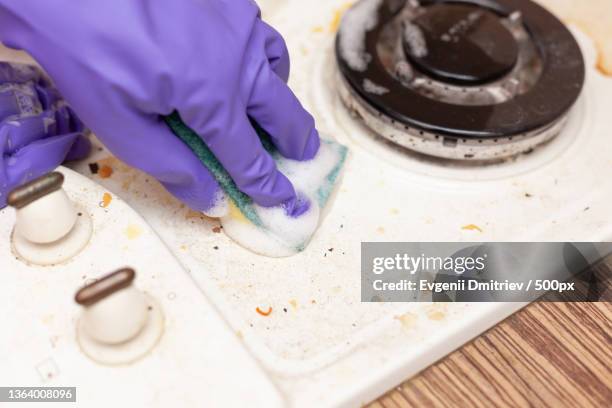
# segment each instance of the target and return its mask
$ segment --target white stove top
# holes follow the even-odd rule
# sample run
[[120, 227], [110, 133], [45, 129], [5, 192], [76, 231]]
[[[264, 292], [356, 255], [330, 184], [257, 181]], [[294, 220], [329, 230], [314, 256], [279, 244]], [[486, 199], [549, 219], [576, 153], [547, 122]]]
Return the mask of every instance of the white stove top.
[[[342, 1], [263, 0], [264, 17], [286, 37], [292, 58], [292, 88], [316, 118], [319, 130], [351, 148], [340, 188], [307, 251], [288, 259], [271, 259], [251, 254], [228, 239], [218, 228], [218, 223], [184, 207], [147, 176], [122, 164], [104, 150], [97, 150], [92, 158], [71, 167], [120, 197], [146, 220], [210, 301], [260, 365], [288, 406], [354, 405], [371, 400], [519, 309], [523, 304], [364, 304], [360, 302], [360, 242], [365, 241], [602, 241], [612, 240], [612, 220], [609, 203], [612, 198], [612, 184], [604, 180], [612, 171], [612, 145], [607, 139], [612, 133], [612, 126], [605, 109], [612, 95], [612, 81], [594, 69], [596, 54], [588, 37], [574, 30], [586, 57], [587, 77], [585, 89], [561, 135], [544, 147], [514, 161], [483, 167], [452, 165], [412, 154], [383, 142], [348, 114], [335, 92], [335, 64], [332, 49], [338, 14], [348, 6]], [[114, 168], [112, 176], [105, 179], [90, 174], [88, 163], [96, 161]], [[256, 308], [273, 310], [268, 317], [257, 313]], [[160, 362], [159, 371], [168, 368]], [[194, 307], [189, 313], [198, 314]]]

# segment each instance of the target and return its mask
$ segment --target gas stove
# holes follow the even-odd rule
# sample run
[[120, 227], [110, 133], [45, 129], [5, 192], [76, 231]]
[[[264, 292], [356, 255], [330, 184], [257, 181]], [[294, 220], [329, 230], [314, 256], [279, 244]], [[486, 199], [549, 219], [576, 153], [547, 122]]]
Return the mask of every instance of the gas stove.
[[340, 94], [344, 103], [374, 131], [394, 143], [411, 150], [437, 157], [460, 160], [498, 160], [528, 152], [558, 135], [566, 121], [568, 112], [575, 103], [583, 87], [585, 71], [581, 50], [569, 30], [552, 14], [531, 1], [502, 0], [498, 1], [396, 1], [368, 0], [356, 3], [346, 14], [340, 27], [335, 49], [340, 75]]
[[[351, 82], [338, 49], [339, 18], [351, 7], [371, 2], [347, 3], [343, 0], [262, 0], [263, 17], [286, 37], [292, 60], [291, 87], [315, 118], [319, 131], [350, 147], [344, 175], [318, 230], [306, 251], [288, 259], [270, 259], [247, 252], [224, 235], [217, 221], [185, 208], [150, 177], [123, 164], [97, 143], [91, 158], [69, 166], [82, 176], [65, 170], [67, 192], [92, 214], [93, 232], [89, 246], [65, 265], [42, 269], [7, 257], [13, 220], [12, 210], [0, 210], [0, 270], [5, 270], [7, 259], [19, 278], [19, 288], [5, 299], [9, 327], [20, 333], [11, 344], [24, 345], [4, 360], [12, 383], [30, 384], [52, 368], [53, 375], [40, 381], [46, 385], [77, 385], [101, 406], [117, 404], [116, 395], [100, 388], [96, 381], [110, 381], [128, 394], [128, 386], [141, 390], [162, 387], [163, 392], [146, 400], [130, 393], [132, 406], [165, 406], [176, 397], [186, 405], [203, 400], [201, 384], [211, 384], [205, 397], [214, 405], [231, 395], [233, 404], [292, 406], [356, 406], [373, 399], [525, 306], [519, 303], [370, 303], [360, 303], [360, 254], [362, 241], [439, 241], [462, 242], [511, 241], [612, 241], [612, 183], [605, 182], [605, 175], [612, 174], [612, 129], [608, 109], [612, 93], [612, 80], [596, 70], [597, 52], [590, 38], [574, 26], [564, 28], [542, 9], [528, 1], [480, 1], [481, 8], [461, 2], [439, 4], [392, 1], [376, 2], [384, 8], [365, 36], [392, 35], [407, 63], [381, 65], [382, 75]], [[149, 355], [123, 368], [97, 364], [78, 348], [76, 321], [81, 310], [72, 298], [76, 289], [88, 280], [124, 266], [137, 268], [137, 285], [160, 302], [166, 321], [164, 334]], [[553, 20], [555, 38], [566, 38], [565, 46], [547, 51], [565, 59], [565, 71], [576, 88], [572, 91], [559, 82], [559, 98], [533, 93], [548, 104], [523, 106], [522, 114], [543, 119], [526, 132], [549, 132], [546, 144], [508, 145], [522, 136], [496, 134], [491, 118], [499, 118], [498, 106], [515, 104], [534, 87], [547, 81], [546, 62], [536, 40], [522, 39], [534, 18]], [[486, 135], [457, 133], [474, 131], [476, 125], [462, 129], [453, 122], [463, 118], [440, 112], [448, 128], [436, 129], [434, 120], [408, 124], [410, 131], [374, 101], [402, 88], [424, 103], [461, 110], [489, 108], [492, 116], [479, 118], [493, 133]], [[450, 46], [470, 40], [463, 32], [477, 21], [509, 47], [505, 50], [475, 49], [480, 58], [495, 57], [496, 64], [449, 63], [436, 57], [426, 38], [449, 32]], [[466, 24], [445, 23], [427, 32], [429, 21], [438, 21], [436, 9], [451, 6]], [[409, 138], [432, 147], [432, 152], [408, 148], [397, 141]], [[369, 66], [377, 63], [386, 50], [364, 48]], [[488, 150], [469, 151], [480, 147], [481, 143], [508, 147], [496, 156]], [[392, 10], [422, 16], [403, 21], [393, 19]], [[418, 141], [419, 130], [439, 136], [438, 142]], [[515, 72], [522, 58], [534, 58], [540, 62]], [[376, 23], [384, 19], [395, 21], [390, 33]], [[113, 171], [92, 175], [91, 162]], [[0, 51], [0, 57], [24, 60], [24, 56]], [[504, 130], [519, 128], [522, 122], [500, 125]], [[366, 115], [386, 124], [376, 129]], [[479, 97], [468, 92], [480, 87], [486, 88]], [[4, 273], [6, 289], [16, 281]], [[413, 80], [420, 78], [433, 81], [431, 86]], [[510, 6], [499, 12], [491, 4]], [[398, 77], [413, 79], [398, 86]], [[107, 194], [114, 198], [101, 208]], [[169, 384], [166, 372], [176, 373]], [[445, 92], [443, 84], [459, 93]]]

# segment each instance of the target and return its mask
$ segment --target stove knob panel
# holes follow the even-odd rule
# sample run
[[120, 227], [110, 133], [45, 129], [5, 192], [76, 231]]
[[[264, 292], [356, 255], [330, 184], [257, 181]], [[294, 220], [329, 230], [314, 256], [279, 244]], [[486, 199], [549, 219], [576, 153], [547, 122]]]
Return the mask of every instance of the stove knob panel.
[[28, 263], [39, 265], [52, 265], [66, 261], [78, 254], [86, 245], [89, 241], [92, 233], [92, 223], [88, 213], [73, 203], [63, 189], [64, 177], [60, 172], [52, 172], [35, 179], [13, 190], [7, 198], [8, 205], [16, 209], [16, 222], [12, 237], [13, 250], [18, 257]]
[[108, 365], [125, 364], [133, 362], [147, 355], [158, 342], [163, 332], [164, 322], [163, 315], [160, 307], [153, 297], [139, 290], [133, 283], [136, 275], [134, 269], [124, 268], [108, 275], [80, 289], [75, 296], [75, 301], [83, 307], [82, 314], [77, 326], [77, 337], [79, 344], [86, 355], [95, 361]]

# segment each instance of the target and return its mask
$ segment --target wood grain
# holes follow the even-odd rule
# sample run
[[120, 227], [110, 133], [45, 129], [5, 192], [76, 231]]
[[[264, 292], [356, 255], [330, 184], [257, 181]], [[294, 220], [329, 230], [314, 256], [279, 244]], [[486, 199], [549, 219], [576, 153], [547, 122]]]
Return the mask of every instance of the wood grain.
[[[371, 404], [369, 408], [445, 407], [612, 407], [612, 303], [542, 303], [532, 304], [419, 374]], [[601, 268], [612, 268], [612, 257]]]

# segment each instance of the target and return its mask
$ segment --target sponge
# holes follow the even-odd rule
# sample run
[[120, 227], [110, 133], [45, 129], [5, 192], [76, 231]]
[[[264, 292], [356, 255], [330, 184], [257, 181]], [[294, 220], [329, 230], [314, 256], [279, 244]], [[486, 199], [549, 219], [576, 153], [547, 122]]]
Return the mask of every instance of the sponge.
[[[319, 205], [315, 214], [305, 214], [298, 218], [304, 217], [304, 222], [289, 219], [283, 220], [279, 219], [279, 214], [284, 214], [283, 209], [266, 209], [255, 204], [252, 199], [241, 191], [223, 166], [199, 136], [183, 123], [178, 112], [163, 118], [174, 134], [180, 138], [196, 155], [205, 167], [209, 170], [229, 199], [230, 205], [229, 215], [221, 219], [225, 232], [245, 247], [268, 256], [286, 256], [304, 250], [318, 225], [318, 214], [327, 204], [337, 182], [349, 150], [335, 141], [322, 139], [319, 151], [313, 160], [302, 162], [286, 159], [278, 152], [270, 137], [255, 121], [251, 122], [259, 137], [263, 146], [276, 163], [278, 169], [289, 178], [298, 192], [305, 195], [313, 202]], [[256, 234], [243, 232], [249, 226], [242, 225], [239, 232], [234, 226], [237, 222], [252, 224], [249, 227], [259, 229]], [[260, 241], [265, 236], [274, 242], [265, 245]], [[304, 223], [310, 224], [305, 228]], [[247, 242], [251, 240], [260, 242]]]

